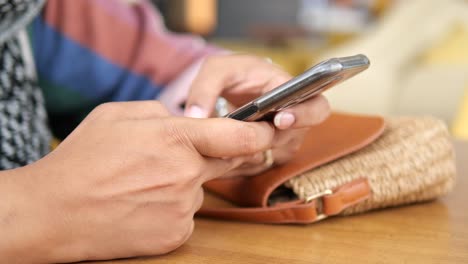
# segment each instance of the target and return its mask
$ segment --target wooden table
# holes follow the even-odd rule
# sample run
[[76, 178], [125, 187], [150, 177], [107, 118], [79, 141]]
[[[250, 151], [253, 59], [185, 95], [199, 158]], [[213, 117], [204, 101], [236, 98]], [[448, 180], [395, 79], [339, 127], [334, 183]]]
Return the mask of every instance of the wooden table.
[[164, 256], [150, 258], [114, 261], [114, 263], [129, 264], [172, 263], [468, 263], [468, 143], [457, 142], [458, 181], [455, 190], [447, 196], [437, 201], [398, 208], [372, 212], [356, 216], [330, 218], [323, 222], [305, 226], [282, 226], [253, 224], [197, 219], [195, 231], [188, 243], [174, 252]]

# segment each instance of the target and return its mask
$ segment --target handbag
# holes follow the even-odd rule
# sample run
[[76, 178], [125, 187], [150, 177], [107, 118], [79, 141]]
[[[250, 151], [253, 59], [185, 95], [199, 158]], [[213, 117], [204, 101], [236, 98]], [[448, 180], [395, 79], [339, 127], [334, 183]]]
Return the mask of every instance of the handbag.
[[287, 223], [306, 224], [316, 222], [335, 215], [349, 215], [376, 209], [402, 205], [434, 199], [447, 193], [454, 187], [456, 172], [454, 152], [448, 129], [443, 122], [431, 117], [395, 117], [386, 119], [376, 116], [366, 116], [341, 113], [333, 113], [325, 122], [310, 129], [300, 149], [288, 163], [273, 168], [256, 176], [213, 180], [203, 185], [206, 191], [213, 193], [235, 206], [216, 206], [205, 204], [196, 214], [200, 216], [229, 220], [276, 224]]

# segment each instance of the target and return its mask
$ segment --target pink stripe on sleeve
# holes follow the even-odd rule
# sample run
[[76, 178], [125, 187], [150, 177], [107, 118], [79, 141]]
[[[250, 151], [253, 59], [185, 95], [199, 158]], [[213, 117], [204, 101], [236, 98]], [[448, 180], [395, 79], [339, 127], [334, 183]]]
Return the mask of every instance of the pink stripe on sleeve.
[[129, 4], [121, 0], [76, 0], [72, 1], [54, 0], [49, 0], [44, 11], [44, 18], [47, 23], [77, 43], [92, 50], [112, 63], [128, 69], [135, 73], [147, 76], [155, 83], [165, 85], [173, 79], [190, 65], [206, 55], [217, 51], [217, 49], [209, 46], [201, 39], [193, 36], [170, 33], [164, 28], [158, 13], [148, 1], [142, 1], [137, 4]]

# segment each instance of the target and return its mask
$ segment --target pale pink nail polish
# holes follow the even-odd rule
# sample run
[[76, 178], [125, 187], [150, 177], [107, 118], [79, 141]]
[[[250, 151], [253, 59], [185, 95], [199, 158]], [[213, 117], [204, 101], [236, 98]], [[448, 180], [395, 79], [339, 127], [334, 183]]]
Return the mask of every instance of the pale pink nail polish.
[[205, 111], [200, 107], [196, 105], [193, 105], [186, 111], [185, 116], [195, 118], [206, 118], [207, 116], [206, 111]]
[[280, 112], [280, 113], [276, 115], [274, 119], [274, 123], [276, 127], [282, 129], [286, 129], [290, 127], [294, 124], [295, 120], [295, 116], [292, 114], [288, 112]]

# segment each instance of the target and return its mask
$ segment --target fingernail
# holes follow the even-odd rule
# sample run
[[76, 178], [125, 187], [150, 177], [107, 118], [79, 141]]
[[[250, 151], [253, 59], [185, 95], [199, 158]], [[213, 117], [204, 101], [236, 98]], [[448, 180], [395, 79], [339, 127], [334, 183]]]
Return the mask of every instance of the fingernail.
[[280, 112], [280, 113], [276, 115], [274, 119], [274, 123], [276, 127], [282, 129], [286, 129], [292, 126], [295, 121], [295, 116], [292, 114], [288, 112]]
[[196, 105], [193, 105], [186, 111], [185, 116], [195, 118], [206, 118], [207, 116], [206, 111], [205, 111], [200, 107]]

